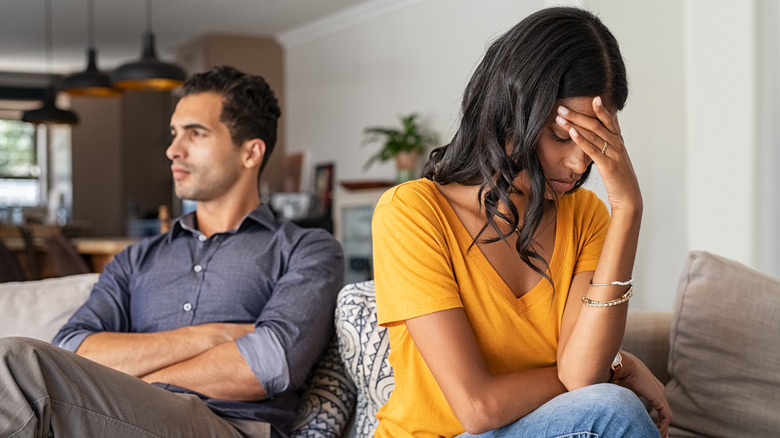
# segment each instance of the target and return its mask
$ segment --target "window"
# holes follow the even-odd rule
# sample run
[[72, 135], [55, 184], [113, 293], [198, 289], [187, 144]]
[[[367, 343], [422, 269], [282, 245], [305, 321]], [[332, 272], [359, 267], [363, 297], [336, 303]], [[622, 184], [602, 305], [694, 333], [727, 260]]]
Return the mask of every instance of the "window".
[[41, 187], [41, 168], [39, 161], [36, 126], [17, 120], [0, 119], [0, 207], [19, 206], [29, 207], [42, 205]]

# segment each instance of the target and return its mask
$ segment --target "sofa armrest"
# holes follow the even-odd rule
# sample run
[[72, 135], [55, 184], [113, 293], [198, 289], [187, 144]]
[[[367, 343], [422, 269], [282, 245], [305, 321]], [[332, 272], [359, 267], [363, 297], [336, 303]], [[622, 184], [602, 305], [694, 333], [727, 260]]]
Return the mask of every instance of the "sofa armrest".
[[670, 311], [655, 311], [631, 310], [628, 315], [624, 340], [621, 348], [633, 354], [643, 361], [658, 379], [665, 385], [670, 379], [668, 371], [669, 337], [673, 313]]

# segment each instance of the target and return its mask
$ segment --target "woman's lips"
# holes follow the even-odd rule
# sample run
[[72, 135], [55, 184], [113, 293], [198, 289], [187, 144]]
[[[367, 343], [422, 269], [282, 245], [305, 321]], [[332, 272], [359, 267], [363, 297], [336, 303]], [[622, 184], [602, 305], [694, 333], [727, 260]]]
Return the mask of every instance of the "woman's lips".
[[560, 193], [565, 193], [571, 190], [575, 187], [576, 181], [558, 180], [549, 180], [549, 181], [553, 188], [555, 192]]

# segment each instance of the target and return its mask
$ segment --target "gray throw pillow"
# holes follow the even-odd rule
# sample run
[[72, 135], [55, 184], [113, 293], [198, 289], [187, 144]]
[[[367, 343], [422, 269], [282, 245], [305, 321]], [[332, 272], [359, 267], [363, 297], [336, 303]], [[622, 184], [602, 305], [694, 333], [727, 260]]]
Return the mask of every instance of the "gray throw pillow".
[[780, 304], [780, 281], [727, 259], [705, 252], [691, 252], [680, 280], [670, 340], [669, 371], [671, 379], [667, 385], [667, 395], [674, 414], [672, 436], [740, 437], [761, 437], [776, 436], [780, 430]]

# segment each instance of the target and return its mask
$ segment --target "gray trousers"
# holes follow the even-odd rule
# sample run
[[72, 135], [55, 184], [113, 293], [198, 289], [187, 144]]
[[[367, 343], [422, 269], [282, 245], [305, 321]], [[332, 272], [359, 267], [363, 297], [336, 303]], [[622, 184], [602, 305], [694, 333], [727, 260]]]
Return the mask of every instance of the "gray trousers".
[[220, 417], [208, 408], [197, 396], [173, 393], [156, 387], [132, 376], [109, 368], [44, 342], [26, 338], [2, 338], [0, 342], [0, 437], [120, 437], [270, 437], [270, 425], [266, 423]]

